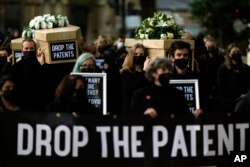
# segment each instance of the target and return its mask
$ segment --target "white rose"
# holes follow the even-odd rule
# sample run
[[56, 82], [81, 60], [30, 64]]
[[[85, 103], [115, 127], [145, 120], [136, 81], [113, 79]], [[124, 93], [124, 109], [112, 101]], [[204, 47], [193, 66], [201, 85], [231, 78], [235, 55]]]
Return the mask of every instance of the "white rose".
[[22, 34], [22, 38], [26, 38], [26, 30], [23, 30]]
[[148, 34], [145, 34], [145, 39], [148, 39]]
[[167, 38], [169, 39], [173, 39], [174, 38], [174, 34], [172, 33], [167, 33]]
[[146, 31], [147, 33], [152, 32], [155, 30], [152, 28], [147, 28]]
[[35, 29], [40, 29], [40, 22], [36, 22], [35, 25]]
[[168, 22], [167, 20], [167, 25], [170, 27], [174, 25], [174, 21], [170, 20]]
[[173, 17], [171, 15], [167, 15], [167, 19], [172, 19]]
[[44, 14], [43, 17], [47, 18], [51, 16], [50, 14]]
[[32, 32], [29, 30], [27, 30], [26, 36], [29, 38], [33, 37], [32, 36]]
[[53, 24], [50, 20], [47, 24], [47, 28], [50, 28], [48, 29], [53, 28]]
[[32, 19], [29, 23], [29, 27], [34, 28], [36, 23], [35, 19]]
[[58, 27], [64, 27], [64, 19], [61, 19], [61, 17], [58, 21]]
[[56, 19], [54, 15], [49, 17], [48, 16], [47, 21], [49, 21], [55, 23], [56, 21]]
[[166, 39], [167, 38], [166, 34], [161, 34], [160, 37], [160, 39]]
[[36, 20], [42, 20], [44, 18], [41, 16], [37, 16], [33, 19]]
[[154, 26], [154, 21], [152, 19], [149, 24], [150, 26]]
[[145, 34], [144, 36], [144, 34], [140, 34], [140, 39], [144, 39]]
[[47, 27], [47, 26], [46, 22], [42, 21], [41, 23], [41, 27], [42, 29], [46, 29]]

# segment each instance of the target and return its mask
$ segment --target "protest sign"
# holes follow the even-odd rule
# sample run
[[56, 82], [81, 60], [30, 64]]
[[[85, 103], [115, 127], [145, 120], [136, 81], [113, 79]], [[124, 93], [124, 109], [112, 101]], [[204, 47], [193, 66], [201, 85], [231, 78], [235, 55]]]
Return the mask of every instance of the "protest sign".
[[107, 114], [107, 74], [105, 73], [71, 73], [71, 75], [80, 75], [86, 78], [87, 82], [87, 94], [88, 102], [93, 105], [101, 109], [103, 114]]
[[190, 111], [190, 112], [194, 112], [196, 109], [200, 108], [199, 90], [198, 81], [197, 79], [192, 80], [190, 79], [187, 79], [183, 80], [170, 80], [170, 84], [177, 89], [182, 90], [187, 101]]

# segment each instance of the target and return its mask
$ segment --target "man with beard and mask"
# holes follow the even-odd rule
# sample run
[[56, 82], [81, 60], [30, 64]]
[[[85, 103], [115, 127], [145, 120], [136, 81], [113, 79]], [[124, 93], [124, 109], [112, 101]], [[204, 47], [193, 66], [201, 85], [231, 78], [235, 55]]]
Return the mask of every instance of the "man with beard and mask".
[[237, 99], [241, 97], [241, 95], [246, 94], [250, 87], [250, 67], [242, 61], [241, 54], [242, 54], [239, 46], [235, 43], [230, 43], [232, 44], [229, 44], [226, 51], [225, 60], [223, 64], [219, 67], [217, 76], [219, 92], [221, 101], [221, 111], [224, 112], [233, 112]]
[[134, 92], [131, 105], [131, 111], [134, 113], [143, 113], [144, 115], [148, 115], [153, 118], [156, 118], [160, 114], [166, 113], [171, 114], [190, 113], [187, 102], [184, 96], [184, 93], [179, 90], [172, 87], [169, 83], [173, 69], [171, 62], [165, 58], [155, 57], [151, 62], [146, 69], [145, 75], [150, 82], [151, 80], [151, 85], [144, 88], [138, 90]]
[[0, 79], [0, 112], [14, 112], [21, 111], [21, 109], [18, 99], [18, 97], [15, 82], [13, 78], [9, 75], [2, 75]]
[[133, 46], [128, 54], [125, 58], [124, 62], [120, 71], [121, 75], [121, 87], [122, 93], [121, 91], [122, 101], [122, 114], [124, 114], [128, 113], [130, 109], [131, 99], [133, 94], [136, 89], [142, 88], [148, 85], [149, 83], [145, 76], [145, 73], [143, 69], [144, 67], [144, 63], [146, 59], [147, 54], [146, 49], [143, 45], [138, 43]]
[[24, 39], [22, 42], [22, 51], [23, 55], [19, 61], [13, 65], [10, 62], [8, 69], [4, 72], [13, 76], [16, 81], [16, 85], [18, 88], [18, 94], [20, 97], [20, 103], [23, 107], [23, 110], [28, 111], [45, 111], [45, 107], [49, 101], [54, 95], [49, 93], [51, 92], [50, 88], [49, 81], [51, 81], [49, 68], [48, 64], [44, 63], [44, 55], [38, 55], [36, 51], [37, 49], [35, 41], [31, 39]]
[[88, 102], [86, 91], [87, 87], [87, 82], [85, 78], [79, 75], [73, 75], [67, 74], [62, 80], [59, 84], [57, 88], [56, 87], [55, 97], [54, 101], [47, 106], [47, 111], [52, 112], [59, 112], [70, 113], [74, 116], [85, 114], [97, 114], [101, 115], [102, 114], [101, 110], [97, 108]]

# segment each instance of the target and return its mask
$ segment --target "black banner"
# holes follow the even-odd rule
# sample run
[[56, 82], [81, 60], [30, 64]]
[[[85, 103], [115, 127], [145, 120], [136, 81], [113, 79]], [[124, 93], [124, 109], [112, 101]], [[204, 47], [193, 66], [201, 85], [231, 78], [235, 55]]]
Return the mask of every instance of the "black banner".
[[[75, 167], [86, 166], [90, 167], [109, 166], [117, 166], [121, 167], [134, 166], [147, 166], [151, 167], [172, 166], [231, 166], [239, 163], [245, 165], [241, 160], [247, 160], [250, 146], [249, 114], [205, 114], [199, 120], [195, 120], [191, 114], [179, 115], [160, 115], [157, 119], [153, 119], [140, 115], [114, 116], [115, 115], [97, 116], [84, 116], [74, 117], [70, 114], [62, 113], [37, 113], [0, 113], [0, 159], [1, 167], [26, 166], [30, 167], [51, 166]], [[240, 154], [229, 155], [230, 152], [240, 152]]]

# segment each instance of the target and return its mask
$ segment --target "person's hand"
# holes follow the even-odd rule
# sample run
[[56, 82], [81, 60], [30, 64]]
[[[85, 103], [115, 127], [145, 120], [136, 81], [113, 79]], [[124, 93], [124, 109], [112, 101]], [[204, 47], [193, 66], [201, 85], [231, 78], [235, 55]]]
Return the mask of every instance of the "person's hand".
[[203, 112], [201, 109], [196, 109], [193, 113], [194, 116], [197, 120]]
[[151, 61], [152, 60], [148, 57], [146, 57], [146, 61], [145, 59], [143, 68], [144, 72], [148, 67]]
[[45, 54], [43, 49], [39, 48], [37, 54], [37, 58], [38, 62], [42, 65], [45, 64]]
[[11, 53], [11, 55], [7, 57], [7, 62], [12, 64], [12, 60], [13, 56]]
[[149, 108], [145, 110], [144, 115], [148, 115], [152, 118], [156, 118], [158, 115], [158, 114], [154, 108]]

